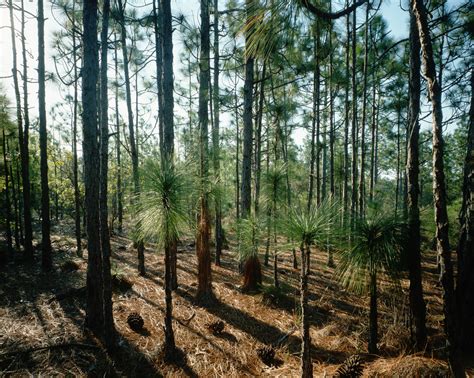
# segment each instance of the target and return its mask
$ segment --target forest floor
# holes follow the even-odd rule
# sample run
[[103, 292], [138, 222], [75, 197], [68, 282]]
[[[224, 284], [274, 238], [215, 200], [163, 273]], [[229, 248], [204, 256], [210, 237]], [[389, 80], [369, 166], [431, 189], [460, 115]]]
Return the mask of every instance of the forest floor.
[[[199, 307], [194, 300], [196, 289], [196, 261], [195, 250], [191, 242], [180, 244], [178, 254], [178, 289], [173, 296], [174, 328], [176, 343], [186, 356], [180, 365], [166, 365], [160, 358], [159, 350], [163, 339], [164, 296], [163, 283], [163, 255], [146, 248], [146, 277], [138, 276], [136, 253], [128, 239], [118, 236], [112, 238], [112, 272], [132, 285], [129, 289], [123, 285], [114, 290], [113, 305], [115, 324], [120, 337], [119, 352], [109, 356], [93, 338], [83, 331], [85, 300], [84, 293], [59, 300], [54, 295], [85, 286], [86, 260], [75, 257], [74, 239], [69, 236], [56, 234], [53, 238], [55, 271], [47, 274], [41, 273], [39, 255], [34, 264], [23, 264], [20, 256], [13, 257], [0, 268], [0, 376], [26, 376], [30, 374], [48, 376], [124, 376], [150, 377], [154, 376], [229, 377], [262, 376], [286, 377], [299, 376], [300, 366], [299, 354], [300, 342], [298, 307], [299, 270], [293, 268], [291, 252], [281, 253], [278, 260], [281, 290], [272, 289], [273, 267], [264, 267], [264, 287], [262, 293], [253, 295], [240, 293], [241, 277], [237, 270], [233, 242], [223, 254], [221, 267], [212, 266], [213, 288], [219, 303], [207, 308]], [[437, 285], [436, 260], [433, 252], [425, 252], [423, 271], [425, 297], [427, 304], [428, 347], [424, 353], [410, 354], [408, 350], [410, 335], [408, 324], [408, 281], [403, 278], [401, 287], [391, 290], [387, 284], [379, 296], [379, 356], [365, 355], [368, 330], [368, 298], [344, 291], [335, 279], [334, 268], [327, 268], [327, 254], [315, 250], [312, 255], [310, 285], [310, 309], [313, 367], [315, 376], [332, 376], [340, 364], [351, 355], [360, 354], [365, 363], [364, 376], [448, 376], [448, 369], [445, 357], [441, 292]], [[276, 362], [271, 366], [264, 365], [255, 352], [261, 345], [274, 345], [276, 350]], [[144, 319], [145, 329], [139, 333], [132, 331], [127, 324], [127, 315], [138, 311]], [[211, 334], [205, 324], [220, 319], [225, 323], [225, 331], [219, 335]]]

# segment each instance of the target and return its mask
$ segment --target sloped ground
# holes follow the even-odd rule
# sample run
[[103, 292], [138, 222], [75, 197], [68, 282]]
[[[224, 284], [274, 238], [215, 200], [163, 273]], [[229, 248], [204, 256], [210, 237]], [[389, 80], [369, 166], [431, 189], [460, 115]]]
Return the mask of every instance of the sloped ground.
[[[214, 307], [202, 308], [195, 304], [196, 282], [196, 258], [193, 245], [184, 243], [178, 248], [178, 276], [179, 288], [174, 295], [174, 329], [177, 346], [185, 353], [187, 359], [179, 366], [164, 364], [160, 359], [159, 352], [163, 337], [164, 295], [163, 286], [163, 256], [149, 247], [146, 252], [147, 276], [141, 278], [136, 272], [136, 257], [128, 239], [116, 236], [112, 238], [113, 258], [113, 273], [128, 280], [133, 286], [129, 289], [123, 288], [114, 292], [114, 318], [120, 337], [120, 349], [115, 355], [107, 355], [96, 341], [83, 331], [85, 297], [78, 295], [55, 301], [54, 294], [85, 285], [86, 260], [76, 258], [72, 247], [74, 240], [58, 235], [54, 239], [54, 273], [41, 274], [39, 260], [32, 265], [21, 264], [19, 256], [13, 257], [0, 271], [0, 376], [24, 376], [29, 374], [81, 376], [180, 376], [225, 377], [265, 376], [286, 377], [299, 376], [299, 360], [298, 271], [293, 269], [291, 253], [282, 253], [279, 258], [279, 275], [282, 291], [271, 290], [272, 267], [264, 267], [265, 281], [264, 294], [246, 295], [239, 291], [240, 280], [233, 252], [224, 251], [222, 268], [213, 266], [214, 291], [219, 301]], [[408, 355], [407, 347], [410, 336], [407, 308], [407, 281], [397, 290], [389, 289], [387, 284], [380, 297], [379, 320], [380, 356], [365, 355], [368, 326], [368, 298], [345, 292], [335, 280], [334, 269], [326, 266], [327, 254], [314, 250], [310, 288], [312, 350], [315, 376], [332, 376], [339, 365], [350, 355], [360, 353], [365, 361], [364, 376], [448, 376], [445, 359], [440, 290], [436, 285], [436, 265], [432, 254], [425, 255], [424, 278], [428, 314], [429, 346], [424, 354]], [[277, 364], [269, 367], [259, 360], [255, 350], [262, 345], [275, 345], [277, 352]], [[133, 311], [141, 313], [145, 322], [145, 331], [134, 333], [126, 323], [127, 315]], [[210, 333], [205, 324], [215, 320], [225, 321], [225, 331], [217, 337]], [[71, 259], [78, 264], [72, 268], [63, 265]]]

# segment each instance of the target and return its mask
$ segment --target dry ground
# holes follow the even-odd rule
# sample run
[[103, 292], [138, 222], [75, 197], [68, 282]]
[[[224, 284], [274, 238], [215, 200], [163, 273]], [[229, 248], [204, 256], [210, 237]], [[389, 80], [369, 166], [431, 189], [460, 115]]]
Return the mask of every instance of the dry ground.
[[[179, 246], [178, 261], [179, 288], [174, 294], [174, 329], [177, 346], [185, 353], [187, 359], [180, 365], [166, 365], [160, 360], [159, 352], [163, 337], [164, 292], [163, 287], [163, 256], [149, 247], [146, 251], [147, 276], [142, 278], [136, 274], [136, 255], [128, 239], [116, 236], [112, 238], [113, 272], [134, 284], [130, 290], [114, 293], [114, 318], [120, 337], [120, 351], [108, 356], [92, 337], [83, 331], [85, 298], [79, 296], [58, 300], [50, 299], [57, 293], [73, 287], [79, 288], [85, 284], [86, 261], [76, 258], [72, 247], [74, 240], [57, 235], [53, 239], [55, 271], [48, 274], [41, 273], [38, 260], [31, 266], [24, 264], [19, 256], [13, 257], [0, 270], [0, 376], [26, 376], [30, 374], [48, 376], [147, 376], [241, 377], [260, 376], [291, 377], [299, 375], [298, 271], [293, 268], [290, 252], [279, 256], [281, 292], [271, 291], [272, 269], [264, 266], [264, 294], [250, 295], [242, 294], [239, 289], [240, 280], [233, 252], [236, 246], [231, 243], [229, 251], [224, 251], [222, 268], [213, 266], [213, 288], [219, 302], [210, 308], [200, 308], [194, 301], [196, 290], [196, 258], [193, 246], [185, 243]], [[407, 281], [397, 290], [386, 289], [381, 295], [379, 313], [380, 356], [365, 355], [368, 326], [368, 298], [345, 292], [336, 281], [333, 269], [326, 266], [327, 254], [315, 251], [313, 255], [310, 291], [312, 351], [315, 376], [332, 376], [341, 362], [352, 354], [361, 354], [365, 362], [364, 376], [448, 376], [443, 335], [440, 289], [436, 285], [435, 259], [431, 253], [426, 254], [423, 274], [428, 314], [429, 344], [425, 353], [410, 355], [407, 348], [410, 335], [407, 312]], [[278, 364], [268, 367], [256, 356], [256, 349], [263, 344], [276, 346]], [[145, 320], [145, 331], [138, 334], [132, 331], [125, 321], [131, 311], [139, 312]], [[210, 334], [205, 324], [218, 319], [225, 321], [225, 332], [218, 336]], [[65, 271], [63, 265], [70, 260], [77, 262], [80, 269], [71, 272]]]

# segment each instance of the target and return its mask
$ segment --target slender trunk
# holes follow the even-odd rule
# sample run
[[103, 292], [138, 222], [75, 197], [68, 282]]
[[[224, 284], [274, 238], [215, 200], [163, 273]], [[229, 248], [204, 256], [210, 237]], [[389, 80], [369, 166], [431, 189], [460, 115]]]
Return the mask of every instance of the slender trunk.
[[40, 150], [41, 194], [42, 242], [41, 246], [42, 250], [42, 269], [46, 271], [50, 270], [52, 266], [50, 231], [50, 215], [49, 192], [48, 176], [47, 139], [46, 112], [45, 95], [45, 68], [44, 45], [44, 20], [43, 0], [38, 0], [38, 89], [39, 111], [39, 130]]
[[334, 114], [334, 98], [332, 82], [333, 78], [333, 47], [332, 43], [333, 37], [333, 28], [332, 21], [330, 25], [329, 36], [329, 76], [328, 81], [330, 109], [329, 110], [329, 172], [330, 194], [330, 199], [333, 200], [335, 199], [335, 171], [334, 173], [335, 163], [334, 151], [335, 145], [335, 137]]
[[377, 126], [376, 119], [376, 111], [377, 113], [376, 104], [376, 89], [375, 72], [374, 68], [372, 79], [373, 79], [372, 98], [372, 111], [371, 140], [371, 145], [370, 166], [370, 170], [369, 193], [369, 198], [372, 202], [374, 198], [375, 182], [375, 156], [376, 150], [375, 152], [376, 140], [376, 130]]
[[3, 140], [2, 138], [3, 156], [4, 167], [5, 187], [5, 197], [6, 217], [5, 222], [6, 220], [6, 234], [8, 251], [11, 251], [13, 249], [13, 245], [11, 225], [11, 211], [9, 178], [9, 172], [7, 160], [6, 135], [5, 137], [5, 126], [4, 124], [2, 130], [2, 134]]
[[[123, 228], [123, 199], [122, 176], [121, 153], [121, 143], [120, 120], [119, 110], [118, 77], [118, 64], [117, 43], [114, 50], [115, 72], [115, 102], [116, 142], [117, 175], [116, 180], [117, 201], [118, 223], [118, 231], [121, 235]], [[114, 40], [116, 40], [115, 32], [114, 34]]]
[[460, 214], [460, 221], [461, 227], [459, 241], [457, 249], [458, 263], [458, 272], [456, 293], [458, 301], [458, 319], [459, 329], [458, 333], [459, 345], [459, 350], [463, 352], [466, 361], [473, 360], [474, 356], [474, 348], [472, 342], [474, 338], [474, 276], [472, 273], [474, 269], [474, 164], [474, 70], [471, 70], [471, 100], [469, 116], [469, 125], [467, 143], [467, 150], [464, 167], [463, 198], [462, 206]]
[[410, 11], [410, 55], [409, 94], [409, 114], [408, 127], [409, 131], [407, 163], [406, 167], [407, 177], [408, 233], [408, 239], [407, 243], [409, 260], [408, 259], [410, 284], [409, 291], [409, 296], [411, 315], [413, 319], [415, 338], [412, 342], [416, 350], [423, 350], [426, 344], [427, 339], [426, 320], [426, 309], [425, 302], [423, 298], [423, 292], [421, 272], [421, 247], [420, 224], [419, 197], [419, 135], [420, 127], [418, 119], [420, 111], [420, 94], [421, 90], [420, 77], [420, 44], [416, 26], [416, 21], [412, 11]]
[[[174, 149], [173, 147], [174, 139], [174, 133], [173, 110], [174, 105], [173, 90], [173, 53], [172, 30], [172, 17], [170, 0], [161, 0], [162, 14], [162, 33], [163, 68], [163, 151], [162, 160], [163, 164], [173, 164]], [[165, 247], [165, 303], [166, 307], [165, 316], [165, 337], [164, 350], [165, 358], [171, 360], [176, 355], [176, 350], [173, 327], [172, 326], [172, 298], [173, 276], [173, 268], [172, 259], [176, 249], [176, 240], [172, 241], [167, 241]]]
[[102, 255], [103, 304], [104, 315], [104, 339], [109, 348], [115, 344], [115, 330], [113, 318], [112, 303], [111, 263], [110, 259], [111, 253], [109, 228], [108, 223], [108, 158], [109, 135], [108, 124], [108, 80], [107, 76], [108, 62], [108, 31], [110, 7], [110, 0], [104, 0], [103, 4], [102, 13], [101, 50], [100, 85], [101, 89], [100, 108], [100, 186], [99, 190], [100, 222], [100, 232]]
[[308, 297], [308, 283], [309, 267], [308, 265], [310, 257], [310, 246], [301, 244], [301, 266], [300, 289], [301, 313], [301, 332], [302, 338], [301, 361], [301, 367], [302, 371], [301, 374], [302, 378], [311, 378], [313, 375], [313, 370], [311, 358], [311, 343], [309, 318]]
[[350, 57], [350, 43], [351, 39], [350, 30], [350, 19], [348, 14], [346, 17], [346, 31], [347, 39], [345, 53], [345, 95], [344, 106], [345, 110], [344, 125], [344, 170], [343, 199], [344, 212], [345, 214], [348, 208], [349, 192], [349, 174], [350, 168], [348, 147], [349, 143], [349, 118], [350, 108], [349, 97], [350, 75], [349, 71]]
[[377, 282], [376, 273], [370, 273], [370, 304], [369, 327], [369, 331], [368, 352], [372, 354], [377, 354], [378, 352], [377, 342], [378, 338], [378, 326], [377, 295]]
[[[220, 103], [219, 72], [219, 25], [218, 4], [218, 0], [214, 0], [213, 10], [214, 12], [214, 64], [213, 87], [213, 110], [214, 114], [212, 134], [213, 152], [213, 157], [214, 173], [219, 185], [221, 184], [220, 159], [220, 117]], [[222, 203], [221, 198], [217, 197], [215, 201], [215, 264], [220, 267], [220, 258], [222, 250], [223, 239], [222, 224]]]
[[209, 244], [210, 234], [210, 224], [208, 202], [207, 186], [206, 182], [208, 177], [209, 164], [208, 159], [208, 134], [209, 112], [210, 54], [210, 23], [209, 0], [201, 0], [201, 29], [200, 38], [201, 42], [200, 57], [199, 86], [199, 104], [200, 150], [201, 206], [198, 234], [196, 245], [198, 260], [198, 283], [197, 298], [205, 302], [213, 299], [212, 287], [211, 264], [210, 248]]
[[325, 110], [323, 114], [323, 137], [322, 144], [323, 148], [322, 165], [322, 176], [321, 195], [321, 199], [324, 201], [327, 197], [327, 167], [328, 163], [327, 154], [327, 149], [328, 123], [328, 114], [327, 110], [328, 106], [328, 97], [329, 93], [327, 85], [327, 80], [325, 84], [324, 103], [324, 108]]
[[356, 66], [356, 47], [357, 41], [356, 8], [353, 12], [352, 29], [352, 77], [351, 75], [352, 83], [352, 132], [351, 136], [352, 148], [352, 168], [351, 187], [352, 191], [351, 198], [351, 213], [354, 218], [357, 214], [358, 207], [357, 202], [358, 198], [357, 193], [357, 185], [358, 169], [357, 165], [358, 151], [358, 143], [357, 138], [358, 134], [357, 111], [357, 89]]
[[445, 330], [447, 338], [448, 356], [452, 371], [455, 376], [464, 376], [463, 370], [459, 363], [457, 354], [455, 313], [456, 307], [454, 292], [453, 271], [449, 239], [446, 189], [444, 169], [444, 145], [442, 133], [442, 89], [436, 77], [436, 71], [430, 34], [426, 11], [424, 4], [421, 0], [412, 0], [413, 13], [415, 14], [420, 41], [424, 66], [432, 108], [433, 160], [433, 193], [435, 209], [437, 252], [439, 256], [442, 269], [440, 279], [443, 290], [443, 296], [445, 324]]
[[258, 105], [258, 109], [256, 119], [257, 126], [256, 139], [255, 166], [256, 164], [255, 191], [255, 201], [254, 205], [255, 213], [257, 216], [259, 212], [259, 205], [261, 181], [261, 166], [262, 144], [262, 135], [263, 113], [263, 109], [265, 97], [264, 94], [265, 84], [266, 66], [266, 62], [263, 63], [260, 86]]
[[[252, 116], [253, 94], [254, 68], [254, 59], [246, 50], [245, 57], [245, 70], [244, 93], [244, 108], [243, 121], [244, 125], [243, 134], [243, 154], [242, 163], [241, 216], [242, 218], [246, 218], [250, 215], [251, 203], [251, 167], [253, 139], [253, 123]], [[246, 4], [247, 18], [251, 17], [250, 14], [250, 10], [252, 2], [251, 0], [246, 0]], [[246, 41], [246, 49], [248, 48], [249, 40], [249, 36], [248, 33], [245, 37]]]
[[400, 131], [401, 115], [401, 111], [400, 104], [397, 104], [397, 147], [396, 170], [396, 180], [395, 203], [395, 216], [397, 216], [399, 206], [400, 188], [400, 153], [401, 155], [400, 147], [401, 143], [400, 142]]
[[[134, 193], [137, 198], [140, 194], [140, 183], [138, 167], [138, 154], [136, 142], [132, 106], [131, 91], [129, 69], [128, 51], [126, 39], [127, 35], [125, 24], [125, 12], [122, 0], [118, 0], [118, 8], [120, 20], [121, 34], [121, 41], [123, 58], [124, 74], [126, 94], [126, 99], [128, 119], [129, 139], [130, 149], [132, 164], [132, 172], [134, 188]], [[141, 275], [145, 275], [145, 267], [144, 246], [143, 241], [139, 240], [137, 244], [138, 270]]]
[[[32, 231], [31, 208], [31, 194], [29, 168], [28, 137], [29, 131], [25, 124], [25, 128], [23, 128], [23, 124], [22, 111], [18, 78], [16, 43], [16, 35], [14, 21], [12, 0], [9, 1], [10, 19], [10, 23], [12, 46], [13, 65], [12, 70], [16, 103], [19, 147], [21, 163], [21, 171], [23, 187], [23, 205], [24, 227], [24, 247], [25, 255], [30, 261], [33, 257], [33, 249], [32, 240], [33, 236]], [[24, 100], [28, 103], [26, 98], [28, 92], [24, 92]], [[27, 78], [25, 75], [24, 79], [26, 82]], [[25, 83], [24, 83], [24, 89], [26, 88]]]
[[[236, 136], [236, 153], [235, 166], [236, 188], [236, 196], [235, 200], [236, 212], [236, 219], [238, 220], [240, 216], [240, 179], [239, 160], [240, 138], [239, 122], [238, 105], [237, 86], [234, 89], [234, 102], [235, 114]], [[237, 80], [237, 70], [236, 72], [236, 82]]]
[[83, 13], [83, 46], [82, 79], [82, 96], [83, 110], [82, 114], [83, 134], [83, 147], [85, 194], [86, 223], [88, 252], [87, 285], [86, 326], [97, 335], [102, 335], [104, 322], [103, 302], [102, 261], [100, 237], [99, 191], [99, 159], [97, 113], [97, 85], [99, 68], [98, 64], [97, 33], [98, 16], [97, 9], [97, 0], [84, 2]]
[[367, 2], [366, 8], [365, 23], [365, 32], [364, 36], [365, 40], [364, 55], [363, 82], [363, 96], [362, 119], [361, 125], [360, 146], [361, 150], [360, 161], [360, 169], [358, 193], [359, 197], [358, 201], [360, 215], [363, 216], [365, 212], [365, 142], [365, 134], [367, 114], [367, 96], [368, 62], [369, 41], [368, 37], [369, 25], [369, 14], [370, 6]]
[[[23, 207], [22, 203], [22, 199], [20, 195], [18, 195], [18, 214], [19, 232], [20, 244], [23, 245], [25, 244], [25, 241], [23, 229], [23, 224], [22, 220], [23, 218], [22, 207]], [[16, 165], [16, 179], [18, 191], [20, 191], [21, 184], [20, 175], [20, 167], [17, 158]]]
[[320, 80], [319, 53], [319, 28], [316, 21], [313, 31], [314, 44], [313, 49], [313, 57], [315, 65], [313, 76], [313, 98], [312, 102], [313, 108], [311, 134], [311, 148], [310, 163], [309, 184], [307, 206], [307, 211], [309, 212], [312, 206], [313, 198], [315, 174], [315, 167], [317, 172], [316, 183], [316, 191], [317, 205], [320, 201], [319, 182], [319, 120]]
[[162, 13], [160, 4], [160, 0], [153, 0], [153, 17], [155, 38], [156, 58], [155, 56], [156, 62], [157, 87], [158, 107], [158, 119], [159, 133], [160, 153], [163, 153], [163, 142], [164, 138], [163, 129], [163, 60], [162, 39], [161, 34], [162, 19], [161, 21]]
[[[13, 158], [9, 166], [10, 173], [10, 177], [12, 189], [12, 199], [14, 210], [14, 234], [15, 246], [18, 250], [20, 247], [20, 234], [19, 225], [21, 224], [21, 220], [19, 216], [18, 208], [19, 208], [18, 204], [18, 200], [17, 187], [15, 183], [15, 178], [13, 174]], [[11, 154], [11, 150], [9, 146], [8, 139], [6, 145], [7, 151]]]
[[74, 214], [75, 226], [76, 248], [76, 253], [79, 258], [83, 256], [82, 250], [81, 229], [80, 198], [78, 167], [77, 142], [77, 124], [78, 102], [78, 83], [77, 54], [76, 32], [75, 17], [76, 19], [75, 10], [75, 0], [73, 3], [72, 25], [73, 55], [74, 85], [73, 86], [74, 90], [73, 119], [72, 151], [73, 153], [73, 175], [74, 197], [74, 204], [75, 210]]

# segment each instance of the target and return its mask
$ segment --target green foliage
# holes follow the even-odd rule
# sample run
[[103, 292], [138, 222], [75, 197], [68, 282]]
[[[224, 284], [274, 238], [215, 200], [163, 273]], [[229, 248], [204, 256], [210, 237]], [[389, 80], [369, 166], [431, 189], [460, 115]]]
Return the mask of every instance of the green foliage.
[[150, 240], [162, 247], [179, 239], [183, 232], [187, 229], [189, 222], [186, 203], [186, 198], [189, 194], [191, 189], [183, 171], [169, 162], [160, 164], [152, 160], [147, 160], [144, 165], [144, 189], [137, 205], [137, 220], [140, 237], [146, 240]]
[[280, 222], [280, 228], [285, 235], [299, 244], [303, 244], [309, 246], [313, 245], [323, 247], [327, 247], [331, 240], [335, 240], [334, 236], [338, 233], [338, 217], [340, 214], [340, 208], [337, 202], [324, 201], [318, 206], [312, 208], [308, 213], [301, 208], [290, 211], [287, 218]]
[[239, 242], [238, 249], [238, 257], [241, 262], [248, 260], [251, 257], [258, 256], [258, 249], [264, 235], [263, 231], [265, 228], [265, 223], [260, 219], [254, 216], [250, 216], [247, 218], [239, 220], [237, 230]]
[[400, 270], [400, 261], [402, 249], [404, 242], [404, 224], [398, 219], [384, 212], [370, 211], [366, 218], [355, 220], [351, 237], [352, 246], [343, 250], [340, 254], [341, 260], [339, 265], [337, 274], [341, 282], [345, 287], [358, 293], [366, 293], [370, 289], [370, 278], [375, 275], [382, 274], [397, 283], [397, 274]]

